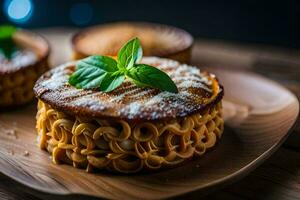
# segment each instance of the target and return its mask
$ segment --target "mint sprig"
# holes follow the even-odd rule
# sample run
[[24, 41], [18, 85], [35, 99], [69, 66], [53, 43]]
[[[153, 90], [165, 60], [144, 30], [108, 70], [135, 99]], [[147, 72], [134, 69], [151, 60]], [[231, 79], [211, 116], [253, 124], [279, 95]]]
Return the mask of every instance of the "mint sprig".
[[134, 38], [123, 46], [118, 53], [117, 61], [110, 57], [98, 55], [88, 57], [79, 61], [76, 66], [76, 70], [69, 78], [69, 83], [77, 88], [86, 89], [98, 89], [104, 92], [108, 92], [112, 91], [122, 84], [126, 77], [139, 87], [148, 87], [170, 92], [177, 94], [178, 90], [175, 84], [169, 76], [164, 72], [155, 67], [144, 64], [136, 64], [141, 60], [143, 52], [140, 42], [138, 38]]
[[0, 27], [0, 54], [3, 54], [7, 59], [11, 59], [12, 57], [12, 56], [16, 50], [16, 45], [14, 41], [13, 40], [13, 35], [16, 31], [17, 30], [14, 26], [8, 25], [3, 25], [1, 26]]

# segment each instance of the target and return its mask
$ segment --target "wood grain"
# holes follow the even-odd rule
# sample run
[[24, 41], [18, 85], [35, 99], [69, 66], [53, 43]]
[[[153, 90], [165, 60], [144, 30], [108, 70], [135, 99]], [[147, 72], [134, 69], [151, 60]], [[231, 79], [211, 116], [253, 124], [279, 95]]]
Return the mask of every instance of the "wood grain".
[[[276, 83], [255, 74], [222, 70], [214, 70], [225, 87], [225, 94], [224, 112], [227, 125], [224, 135], [217, 147], [199, 160], [192, 161], [181, 167], [150, 174], [141, 174], [126, 176], [106, 173], [92, 174], [64, 165], [54, 165], [46, 152], [39, 150], [35, 143], [36, 133], [34, 128], [36, 107], [33, 105], [17, 111], [0, 114], [0, 171], [4, 174], [23, 184], [40, 191], [60, 195], [83, 194], [113, 199], [157, 199], [171, 197], [197, 190], [201, 195], [237, 180], [248, 174], [277, 149], [287, 136], [287, 132], [295, 122], [299, 109], [299, 104], [294, 95]], [[15, 134], [8, 133], [11, 128], [16, 130]]]
[[[245, 178], [221, 190], [215, 192], [200, 199], [203, 200], [221, 200], [225, 199], [236, 200], [244, 200], [248, 199], [263, 200], [294, 200], [300, 198], [300, 186], [299, 181], [300, 177], [300, 173], [299, 169], [300, 165], [300, 152], [299, 152], [281, 147], [275, 154], [262, 165], [252, 172]], [[186, 200], [198, 199], [198, 193], [194, 192], [183, 196], [178, 197], [178, 199], [183, 198]]]

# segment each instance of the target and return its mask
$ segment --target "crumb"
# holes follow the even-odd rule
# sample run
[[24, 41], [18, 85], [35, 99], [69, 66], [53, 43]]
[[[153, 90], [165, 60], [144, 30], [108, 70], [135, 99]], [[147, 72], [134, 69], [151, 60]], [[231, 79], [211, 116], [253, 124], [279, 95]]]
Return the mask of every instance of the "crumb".
[[28, 157], [30, 154], [27, 150], [25, 151], [24, 152], [23, 156]]
[[197, 164], [196, 167], [199, 168], [200, 166], [200, 164]]
[[12, 136], [16, 139], [18, 138], [17, 133], [15, 129], [10, 129], [6, 131], [6, 133], [7, 135]]

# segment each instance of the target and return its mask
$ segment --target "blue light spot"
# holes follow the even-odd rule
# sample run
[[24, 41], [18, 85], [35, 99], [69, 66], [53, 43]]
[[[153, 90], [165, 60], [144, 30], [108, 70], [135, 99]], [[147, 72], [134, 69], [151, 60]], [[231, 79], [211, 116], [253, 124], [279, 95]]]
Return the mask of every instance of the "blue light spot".
[[5, 0], [4, 5], [4, 10], [11, 21], [18, 23], [24, 23], [29, 20], [32, 14], [33, 10], [33, 4], [31, 0]]
[[93, 10], [90, 4], [86, 3], [77, 3], [73, 5], [70, 10], [70, 18], [73, 23], [77, 25], [84, 25], [88, 24], [91, 20], [93, 16]]

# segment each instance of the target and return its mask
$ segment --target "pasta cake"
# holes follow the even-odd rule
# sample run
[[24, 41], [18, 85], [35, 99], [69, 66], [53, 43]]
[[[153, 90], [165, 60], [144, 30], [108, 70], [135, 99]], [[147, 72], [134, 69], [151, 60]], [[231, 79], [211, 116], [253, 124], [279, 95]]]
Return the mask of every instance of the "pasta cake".
[[48, 151], [52, 156], [53, 162], [57, 164], [62, 163], [70, 164], [77, 168], [82, 168], [89, 172], [104, 170], [125, 173], [132, 173], [142, 171], [149, 171], [176, 166], [194, 157], [203, 155], [206, 151], [214, 146], [221, 137], [224, 124], [221, 111], [222, 105], [223, 89], [214, 75], [207, 72], [202, 72], [198, 68], [186, 65], [173, 60], [155, 57], [144, 57], [141, 62], [154, 66], [168, 74], [178, 88], [178, 93], [172, 93], [150, 88], [141, 88], [126, 80], [116, 89], [108, 93], [92, 89], [88, 90], [78, 89], [68, 84], [68, 77], [75, 69], [76, 61], [67, 63], [51, 70], [40, 77], [33, 89], [38, 100], [38, 111], [36, 116], [37, 122], [36, 126], [38, 134], [37, 140], [40, 148]]

